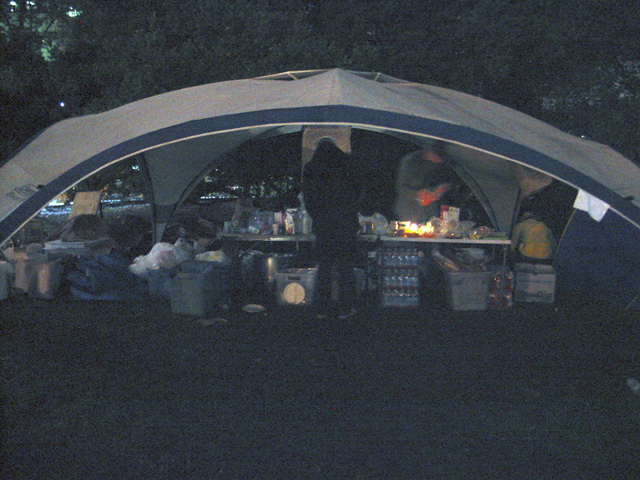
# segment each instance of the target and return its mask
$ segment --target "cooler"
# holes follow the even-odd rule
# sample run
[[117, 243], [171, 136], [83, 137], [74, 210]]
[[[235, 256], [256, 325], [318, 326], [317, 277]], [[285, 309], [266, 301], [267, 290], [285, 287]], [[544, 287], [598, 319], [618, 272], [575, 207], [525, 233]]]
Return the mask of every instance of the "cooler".
[[534, 302], [553, 303], [555, 294], [556, 274], [552, 265], [538, 264], [529, 264], [519, 263], [514, 266], [515, 278], [515, 286], [514, 297], [516, 302]]
[[314, 295], [317, 272], [317, 268], [291, 268], [280, 270], [276, 275], [277, 296], [278, 304], [283, 305], [308, 305], [312, 303]]

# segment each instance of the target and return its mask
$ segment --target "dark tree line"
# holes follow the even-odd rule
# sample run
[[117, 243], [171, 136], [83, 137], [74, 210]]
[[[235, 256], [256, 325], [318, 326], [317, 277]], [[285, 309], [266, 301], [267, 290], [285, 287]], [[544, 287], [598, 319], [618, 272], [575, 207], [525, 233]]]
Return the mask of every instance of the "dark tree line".
[[131, 2], [123, 0], [0, 1], [0, 6], [0, 159], [5, 160], [24, 141], [44, 127], [62, 118], [103, 111], [143, 97], [198, 84], [270, 74], [284, 71], [336, 67], [364, 71], [379, 71], [402, 79], [448, 87], [493, 100], [532, 115], [569, 132], [611, 145], [634, 160], [640, 153], [640, 11], [634, 1], [603, 2], [599, 0], [532, 0], [520, 2], [508, 0], [367, 0], [329, 0], [302, 2], [290, 0], [200, 0]]

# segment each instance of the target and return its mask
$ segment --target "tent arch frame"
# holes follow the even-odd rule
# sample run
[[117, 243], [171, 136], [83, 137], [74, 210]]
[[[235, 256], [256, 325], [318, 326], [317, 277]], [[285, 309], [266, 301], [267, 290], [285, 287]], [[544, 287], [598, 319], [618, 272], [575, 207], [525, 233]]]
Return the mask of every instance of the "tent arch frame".
[[[174, 163], [193, 170], [191, 177], [175, 187], [177, 193], [157, 186], [173, 165], [171, 158], [158, 170], [154, 155], [201, 144], [214, 149], [210, 156], [216, 158], [251, 138], [269, 131], [274, 133], [301, 129], [306, 125], [344, 125], [412, 139], [417, 143], [439, 141], [500, 161], [523, 164], [583, 190], [607, 203], [615, 213], [640, 229], [640, 168], [607, 147], [570, 136], [536, 120], [502, 106], [461, 93], [400, 80], [384, 75], [331, 69], [318, 71], [290, 72], [254, 79], [225, 82], [171, 92], [132, 103], [104, 113], [60, 122], [41, 133], [0, 167], [0, 194], [12, 199], [4, 208], [0, 205], [0, 245], [8, 239], [43, 207], [60, 193], [107, 166], [135, 155], [143, 155], [149, 168], [158, 234], [194, 178], [202, 172], [208, 162], [191, 165], [177, 156]], [[185, 112], [173, 100], [183, 99], [196, 110], [200, 91], [224, 92], [226, 87], [237, 93], [264, 87], [264, 109], [259, 105], [230, 106], [223, 112]], [[85, 135], [68, 139], [71, 151], [61, 161], [60, 171], [47, 173], [54, 178], [38, 178], [38, 171], [24, 175], [28, 161], [61, 151], [66, 131], [77, 131]], [[135, 129], [136, 121], [153, 112], [153, 108], [174, 109], [182, 118], [176, 121], [171, 120], [171, 111], [158, 110], [161, 122], [153, 118], [143, 128]], [[586, 165], [579, 156], [585, 153], [596, 159], [600, 154], [612, 166]], [[527, 141], [518, 140], [519, 130], [500, 124], [500, 115], [523, 126], [522, 135]], [[432, 102], [440, 110], [415, 113], [410, 109], [420, 110], [420, 103]], [[614, 172], [602, 181], [595, 174], [619, 168], [633, 174]], [[77, 161], [74, 152], [85, 154], [84, 141], [93, 149]], [[6, 179], [13, 173], [29, 180], [3, 181], [6, 171]], [[321, 93], [302, 96], [310, 86], [317, 86]], [[479, 185], [490, 196], [499, 185], [495, 181], [491, 188]], [[503, 212], [499, 227], [505, 228], [508, 214]], [[380, 105], [372, 104], [379, 97], [387, 102]], [[93, 132], [96, 124], [105, 131]]]

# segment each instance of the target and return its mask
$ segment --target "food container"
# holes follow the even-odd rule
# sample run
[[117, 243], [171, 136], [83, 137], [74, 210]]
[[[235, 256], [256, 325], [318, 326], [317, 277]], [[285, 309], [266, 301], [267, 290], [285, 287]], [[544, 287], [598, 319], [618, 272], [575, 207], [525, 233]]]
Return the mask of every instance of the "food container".
[[60, 260], [38, 261], [20, 259], [15, 262], [15, 288], [22, 291], [32, 297], [46, 299], [53, 299], [56, 295], [60, 287], [64, 268], [63, 264]]

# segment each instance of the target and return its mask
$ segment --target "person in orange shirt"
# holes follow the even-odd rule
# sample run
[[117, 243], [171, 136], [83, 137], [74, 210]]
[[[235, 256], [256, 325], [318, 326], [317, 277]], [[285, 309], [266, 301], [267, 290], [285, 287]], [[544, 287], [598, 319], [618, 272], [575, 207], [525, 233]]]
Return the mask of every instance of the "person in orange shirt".
[[432, 217], [440, 215], [440, 200], [452, 187], [452, 172], [439, 155], [429, 150], [425, 150], [410, 155], [402, 159], [399, 168], [396, 183], [396, 199], [394, 205], [394, 212], [398, 220], [419, 223], [427, 223]]

